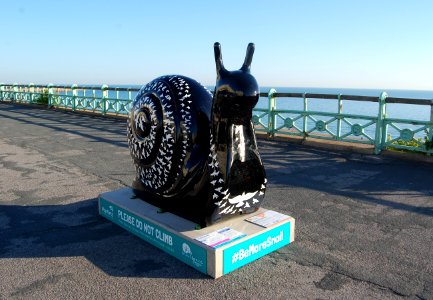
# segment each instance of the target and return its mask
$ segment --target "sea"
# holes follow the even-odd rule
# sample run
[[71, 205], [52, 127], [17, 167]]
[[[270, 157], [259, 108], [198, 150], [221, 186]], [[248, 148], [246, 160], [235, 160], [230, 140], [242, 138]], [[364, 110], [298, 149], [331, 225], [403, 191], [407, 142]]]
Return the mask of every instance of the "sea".
[[[305, 93], [338, 94], [364, 96], [372, 96], [379, 97], [382, 92], [386, 92], [389, 97], [395, 97], [419, 99], [433, 99], [433, 90], [403, 90], [393, 89], [389, 90], [373, 89], [328, 88], [306, 87], [273, 87], [277, 92], [286, 93]], [[386, 118], [418, 120], [419, 121], [430, 121], [432, 113], [432, 107], [428, 105], [400, 104], [388, 103], [386, 106]], [[342, 113], [369, 116], [373, 117], [378, 116], [379, 104], [375, 102], [367, 102], [344, 100], [342, 107]], [[313, 111], [338, 113], [338, 101], [333, 99], [308, 99], [308, 110]], [[281, 97], [276, 100], [277, 109], [290, 110], [303, 110], [303, 98], [287, 98]], [[398, 129], [408, 128], [412, 130], [417, 130], [421, 126], [414, 124], [396, 124]], [[262, 96], [255, 108], [268, 108], [268, 99]], [[286, 117], [296, 118], [295, 114], [282, 114], [277, 120], [277, 126], [280, 126]], [[370, 136], [374, 136], [375, 128], [374, 126], [365, 127], [365, 132]], [[136, 85], [110, 85], [110, 87], [135, 88], [139, 88], [142, 86]], [[352, 119], [348, 120], [351, 124], [365, 124], [365, 120], [359, 120]], [[395, 136], [399, 134], [397, 129], [389, 126], [389, 134]], [[127, 92], [119, 92], [119, 97], [124, 99], [128, 98]], [[416, 138], [424, 137], [425, 133], [422, 131], [415, 133]], [[260, 92], [268, 92], [272, 87], [261, 87]], [[116, 97], [115, 91], [109, 91], [109, 98]], [[323, 119], [325, 122], [331, 118], [312, 116], [316, 119]], [[350, 128], [350, 124], [344, 123], [342, 128], [347, 130]], [[335, 123], [330, 125], [330, 129], [335, 131], [336, 127]], [[211, 91], [215, 90], [213, 86], [206, 86]], [[133, 92], [131, 96], [133, 100], [137, 92]], [[267, 123], [266, 118], [263, 122]]]
[[[386, 92], [389, 97], [395, 97], [419, 99], [429, 99], [433, 100], [433, 91], [419, 90], [391, 90], [369, 89], [328, 88], [317, 88], [313, 87], [309, 88], [291, 87], [280, 87], [274, 89], [278, 92], [305, 93], [338, 94], [364, 96], [372, 96], [379, 97], [382, 92]], [[400, 104], [396, 104], [388, 103], [386, 109], [386, 114], [388, 118], [397, 118], [419, 120], [426, 121], [430, 120], [431, 111], [430, 106], [424, 105]], [[372, 116], [377, 116], [379, 107], [377, 102], [366, 102], [343, 100], [342, 113]], [[308, 104], [308, 110], [313, 111], [334, 112], [338, 112], [338, 101], [331, 99], [309, 99]], [[303, 110], [303, 99], [299, 98], [277, 98], [277, 108], [282, 109]], [[267, 99], [261, 99], [257, 106], [261, 108], [267, 107], [268, 103]], [[271, 88], [261, 88], [261, 92], [267, 92]]]
[[[261, 87], [260, 92], [267, 92], [272, 88], [281, 93], [309, 93], [332, 94], [337, 94], [379, 97], [382, 92], [386, 92], [389, 97], [395, 97], [419, 99], [428, 99], [433, 100], [433, 90], [402, 90], [394, 89], [390, 90], [372, 89], [329, 88], [305, 87]], [[419, 120], [426, 121], [430, 120], [431, 111], [430, 106], [424, 105], [400, 104], [392, 104], [387, 104], [386, 113], [388, 118], [397, 118]], [[377, 116], [378, 112], [378, 103], [343, 100], [343, 113], [372, 116]], [[329, 99], [308, 99], [308, 110], [314, 111], [331, 112], [338, 112], [338, 104], [337, 100]], [[303, 98], [277, 98], [277, 109], [303, 110]], [[269, 105], [267, 98], [261, 97], [256, 107], [259, 108], [265, 108]], [[110, 85], [110, 87], [131, 88], [140, 88], [140, 85]], [[128, 99], [127, 92], [119, 92], [119, 97], [123, 99]], [[115, 97], [115, 91], [110, 91], [109, 97]], [[210, 91], [214, 91], [214, 86], [206, 86]], [[132, 92], [132, 99], [134, 99], [137, 92]]]
[[[330, 88], [304, 87], [261, 87], [260, 92], [266, 92], [273, 88], [280, 93], [307, 93], [330, 94], [335, 94], [379, 97], [382, 92], [386, 92], [389, 97], [395, 97], [419, 99], [428, 99], [433, 100], [433, 90], [399, 90], [395, 89], [391, 90], [371, 89]], [[425, 105], [401, 104], [395, 104], [389, 103], [387, 106], [387, 117], [392, 118], [413, 119], [426, 121], [430, 120], [430, 107]], [[343, 113], [373, 116], [378, 115], [378, 103], [343, 100]], [[337, 100], [327, 99], [308, 99], [308, 110], [328, 112], [338, 112], [338, 105]], [[299, 98], [277, 98], [277, 109], [303, 110], [303, 99]], [[258, 108], [266, 108], [268, 105], [268, 99], [262, 96], [256, 106]], [[131, 88], [140, 88], [140, 85], [110, 85], [110, 87]], [[119, 92], [119, 97], [123, 99], [128, 98], [127, 92]], [[109, 97], [115, 97], [115, 91], [110, 91]], [[214, 91], [214, 86], [206, 86], [210, 91]], [[132, 100], [137, 93], [133, 91]]]

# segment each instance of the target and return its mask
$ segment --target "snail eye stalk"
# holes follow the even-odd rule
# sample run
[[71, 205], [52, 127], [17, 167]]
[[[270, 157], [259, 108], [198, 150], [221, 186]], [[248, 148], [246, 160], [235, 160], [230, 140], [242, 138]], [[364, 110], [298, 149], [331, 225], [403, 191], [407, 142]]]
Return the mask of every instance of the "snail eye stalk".
[[215, 44], [214, 42], [214, 50], [216, 69], [217, 73], [217, 77], [219, 78], [221, 77], [222, 73], [226, 72], [226, 70], [223, 63], [222, 56], [221, 47], [220, 43], [216, 42]]
[[254, 43], [249, 43], [247, 48], [245, 60], [243, 65], [240, 70], [241, 70], [245, 72], [250, 72], [250, 69], [252, 61], [255, 48], [255, 47]]

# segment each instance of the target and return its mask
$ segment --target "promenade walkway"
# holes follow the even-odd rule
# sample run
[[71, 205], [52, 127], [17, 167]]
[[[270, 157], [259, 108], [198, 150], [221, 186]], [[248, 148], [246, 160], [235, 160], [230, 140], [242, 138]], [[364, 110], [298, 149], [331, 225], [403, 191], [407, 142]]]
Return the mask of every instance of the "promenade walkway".
[[259, 145], [269, 181], [264, 207], [292, 215], [296, 220], [296, 238], [294, 243], [217, 280], [211, 279], [98, 216], [96, 197], [101, 193], [130, 185], [135, 175], [126, 140], [125, 120], [0, 103], [0, 299], [28, 298], [35, 299], [242, 299], [433, 299], [433, 164], [403, 160], [384, 156], [365, 155], [346, 152], [334, 152], [297, 145], [260, 139]]

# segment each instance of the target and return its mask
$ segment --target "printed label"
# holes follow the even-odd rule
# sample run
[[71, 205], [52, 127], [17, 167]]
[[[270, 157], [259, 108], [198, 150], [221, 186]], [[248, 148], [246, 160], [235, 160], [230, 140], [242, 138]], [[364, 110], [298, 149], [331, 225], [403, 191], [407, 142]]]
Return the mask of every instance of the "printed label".
[[211, 247], [216, 248], [220, 247], [241, 238], [247, 235], [243, 233], [235, 230], [228, 227], [224, 227], [215, 231], [202, 236], [196, 238], [196, 241], [197, 240]]
[[282, 222], [288, 220], [290, 217], [286, 215], [270, 210], [268, 210], [263, 213], [261, 213], [246, 219], [246, 221], [253, 223], [266, 228]]

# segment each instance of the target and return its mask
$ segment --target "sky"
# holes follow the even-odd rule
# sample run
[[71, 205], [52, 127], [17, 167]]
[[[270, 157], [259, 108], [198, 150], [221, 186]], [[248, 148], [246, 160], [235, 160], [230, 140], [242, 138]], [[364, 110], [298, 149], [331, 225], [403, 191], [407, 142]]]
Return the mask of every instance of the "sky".
[[85, 0], [64, 1], [28, 0], [1, 0], [0, 29], [0, 82], [26, 84], [31, 82], [37, 84], [75, 84], [142, 85], [161, 75], [180, 74], [193, 78], [205, 85], [213, 85], [216, 79], [213, 46], [214, 42], [221, 42], [224, 66], [231, 71], [242, 66], [248, 42], [254, 42], [256, 47], [251, 69], [260, 86], [275, 87], [305, 87], [433, 90], [433, 0], [287, 0], [279, 1], [231, 0], [135, 1]]

